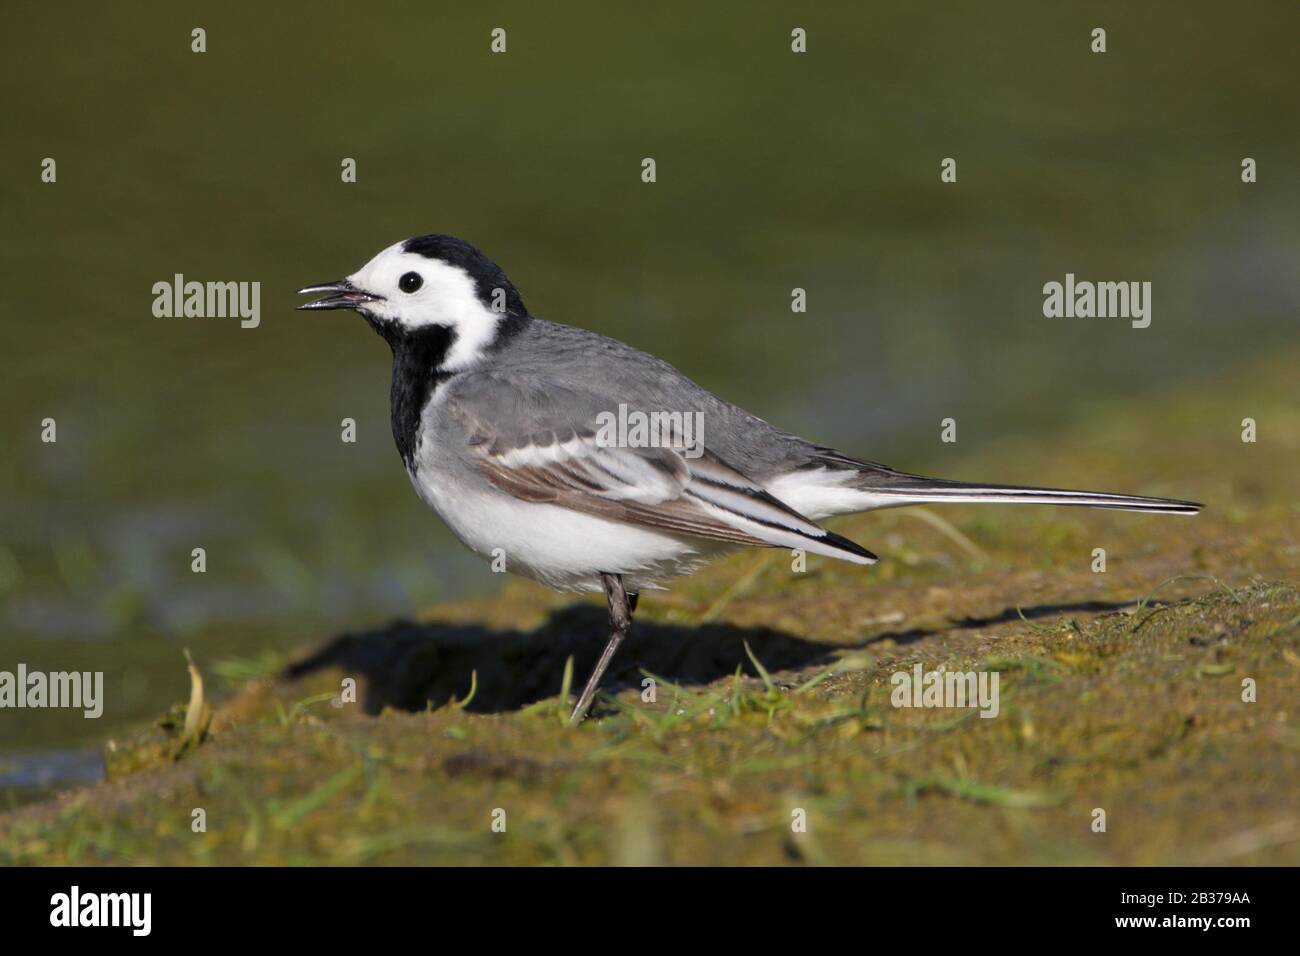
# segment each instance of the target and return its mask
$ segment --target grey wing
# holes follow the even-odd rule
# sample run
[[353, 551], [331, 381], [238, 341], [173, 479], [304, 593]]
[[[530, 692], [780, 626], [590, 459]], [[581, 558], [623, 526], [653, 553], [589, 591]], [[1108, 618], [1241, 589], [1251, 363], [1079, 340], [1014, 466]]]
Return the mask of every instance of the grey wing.
[[804, 517], [708, 450], [679, 447], [622, 447], [605, 440], [595, 408], [601, 403], [592, 395], [535, 391], [527, 393], [497, 378], [489, 388], [461, 389], [447, 403], [446, 412], [457, 419], [469, 437], [466, 452], [469, 463], [498, 488], [522, 500], [552, 504], [630, 524], [735, 544], [794, 548], [864, 564], [876, 561], [869, 551]]

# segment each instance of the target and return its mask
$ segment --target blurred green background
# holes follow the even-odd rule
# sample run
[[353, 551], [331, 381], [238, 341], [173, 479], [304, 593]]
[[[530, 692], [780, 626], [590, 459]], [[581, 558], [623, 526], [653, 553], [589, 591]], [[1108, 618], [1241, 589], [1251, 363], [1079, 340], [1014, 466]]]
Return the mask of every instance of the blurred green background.
[[[105, 670], [107, 709], [99, 722], [65, 712], [0, 711], [0, 785], [29, 787], [98, 772], [91, 746], [187, 694], [181, 647], [207, 662], [307, 643], [500, 584], [413, 496], [388, 433], [388, 349], [353, 315], [295, 313], [298, 286], [348, 273], [392, 241], [433, 230], [468, 237], [505, 268], [536, 315], [608, 333], [665, 357], [698, 381], [788, 429], [897, 466], [940, 471], [964, 452], [1016, 431], [1050, 433], [1118, 393], [1141, 415], [1143, 398], [1295, 340], [1298, 275], [1296, 12], [1294, 4], [1092, 3], [657, 4], [639, 12], [603, 4], [314, 4], [300, 8], [241, 3], [104, 5], [7, 3], [0, 61], [7, 120], [0, 160], [0, 668]], [[1069, 271], [1083, 279], [1152, 281], [1153, 324], [1142, 331], [1121, 320], [1043, 318], [1041, 286]], [[262, 282], [261, 327], [244, 331], [236, 319], [155, 319], [151, 286], [180, 272], [188, 279]], [[938, 442], [942, 417], [959, 418], [959, 444]], [[508, 30], [508, 53], [489, 53], [491, 28]], [[1259, 184], [1239, 181], [1244, 156], [1258, 160]], [[1108, 29], [1108, 53], [1089, 51], [1092, 27]], [[942, 158], [957, 158], [958, 183], [940, 184]], [[808, 314], [790, 313], [790, 290], [807, 289]], [[58, 420], [58, 444], [40, 443], [42, 418]], [[808, 30], [808, 54], [789, 51], [794, 26]], [[339, 441], [341, 418], [357, 419], [357, 444]], [[207, 549], [207, 574], [190, 573], [190, 550]], [[640, 182], [641, 158], [656, 158], [658, 182]], [[57, 159], [57, 184], [40, 182], [42, 158]], [[358, 182], [340, 182], [342, 158], [357, 159]], [[207, 53], [190, 52], [192, 28], [207, 30]]]

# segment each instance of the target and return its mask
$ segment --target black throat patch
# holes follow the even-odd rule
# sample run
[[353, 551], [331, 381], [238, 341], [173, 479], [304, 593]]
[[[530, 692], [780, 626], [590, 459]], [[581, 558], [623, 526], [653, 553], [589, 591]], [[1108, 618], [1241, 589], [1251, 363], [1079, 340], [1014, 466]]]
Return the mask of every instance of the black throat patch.
[[390, 346], [393, 356], [390, 402], [391, 427], [396, 446], [407, 469], [412, 471], [418, 443], [422, 412], [438, 386], [450, 379], [456, 373], [439, 370], [455, 340], [454, 332], [443, 326], [429, 326], [415, 330], [403, 330], [394, 323], [371, 320], [371, 324]]

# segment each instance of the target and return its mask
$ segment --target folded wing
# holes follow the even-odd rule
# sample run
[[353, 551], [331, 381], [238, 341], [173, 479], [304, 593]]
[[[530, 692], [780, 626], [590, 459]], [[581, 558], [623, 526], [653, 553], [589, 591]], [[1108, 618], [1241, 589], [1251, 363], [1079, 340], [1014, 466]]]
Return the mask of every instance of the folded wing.
[[794, 510], [706, 449], [697, 454], [685, 448], [631, 448], [604, 444], [590, 425], [557, 428], [510, 437], [497, 434], [479, 417], [471, 427], [472, 458], [490, 481], [500, 489], [523, 500], [552, 504], [638, 526], [734, 544], [793, 548], [863, 564], [874, 563], [876, 557], [858, 544], [826, 530]]

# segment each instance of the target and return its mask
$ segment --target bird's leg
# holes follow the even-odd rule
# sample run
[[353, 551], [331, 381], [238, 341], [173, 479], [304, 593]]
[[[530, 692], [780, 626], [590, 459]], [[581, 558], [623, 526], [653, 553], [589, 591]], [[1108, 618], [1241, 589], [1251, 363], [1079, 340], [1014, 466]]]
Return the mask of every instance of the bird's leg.
[[632, 621], [632, 613], [635, 608], [637, 595], [627, 593], [620, 575], [602, 573], [601, 578], [608, 601], [611, 635], [571, 714], [570, 721], [576, 723], [584, 718], [598, 687], [600, 681], [620, 644], [629, 631]]

